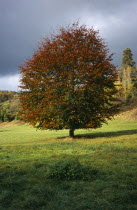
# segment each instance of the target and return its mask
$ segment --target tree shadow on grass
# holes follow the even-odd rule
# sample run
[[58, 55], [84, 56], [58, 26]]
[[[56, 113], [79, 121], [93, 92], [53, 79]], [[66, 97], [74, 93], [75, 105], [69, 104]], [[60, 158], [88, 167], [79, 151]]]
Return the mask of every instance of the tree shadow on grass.
[[8, 130], [0, 130], [0, 132], [6, 132], [10, 130]]
[[103, 132], [91, 133], [83, 134], [75, 135], [75, 138], [93, 138], [104, 137], [108, 138], [109, 137], [114, 137], [126, 135], [132, 135], [137, 134], [137, 129], [132, 129], [134, 130], [126, 130], [111, 132]]

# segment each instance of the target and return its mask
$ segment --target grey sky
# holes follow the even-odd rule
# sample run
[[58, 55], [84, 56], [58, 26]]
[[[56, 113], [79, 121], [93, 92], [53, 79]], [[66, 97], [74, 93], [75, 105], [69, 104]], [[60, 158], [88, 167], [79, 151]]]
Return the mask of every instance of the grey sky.
[[[137, 28], [136, 22], [137, 20], [137, 0], [68, 0], [0, 0], [0, 89], [17, 90], [18, 72], [18, 66], [22, 64], [26, 58], [31, 57], [35, 49], [37, 49], [38, 43], [51, 32], [60, 26], [64, 26], [79, 19], [80, 23], [85, 24], [90, 27], [92, 26], [100, 32], [100, 36], [105, 39], [111, 52], [115, 53], [113, 63], [118, 66], [120, 66], [123, 50], [130, 47], [134, 55], [134, 59], [137, 63], [137, 50], [136, 46]], [[11, 86], [12, 76], [14, 85], [13, 83]], [[4, 82], [7, 81], [7, 87]]]

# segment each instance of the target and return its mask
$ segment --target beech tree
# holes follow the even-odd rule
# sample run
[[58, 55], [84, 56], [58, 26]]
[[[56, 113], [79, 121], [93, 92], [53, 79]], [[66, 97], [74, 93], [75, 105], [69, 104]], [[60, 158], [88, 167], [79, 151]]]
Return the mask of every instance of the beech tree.
[[117, 72], [115, 66], [111, 63], [112, 59], [112, 54], [110, 55], [106, 45], [99, 35], [99, 33], [92, 28], [88, 28], [84, 25], [80, 26], [77, 22], [65, 28], [60, 28], [57, 34], [53, 34], [49, 37], [44, 39], [37, 51], [33, 54], [32, 58], [28, 60], [20, 67], [21, 75], [21, 86], [20, 99], [22, 107], [22, 111], [21, 114], [23, 119], [37, 128], [42, 129], [54, 129], [58, 130], [65, 129], [69, 129], [69, 136], [73, 138], [75, 129], [86, 128], [95, 128], [99, 127], [109, 119], [111, 119], [118, 110], [118, 106], [115, 100], [115, 95], [117, 92], [115, 85], [117, 78]]

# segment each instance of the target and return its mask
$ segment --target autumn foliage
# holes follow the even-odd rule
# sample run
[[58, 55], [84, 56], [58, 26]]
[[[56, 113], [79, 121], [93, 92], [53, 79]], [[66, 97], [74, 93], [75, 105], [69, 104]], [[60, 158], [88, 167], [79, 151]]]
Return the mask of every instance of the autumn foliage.
[[21, 74], [21, 86], [20, 99], [22, 106], [22, 118], [27, 122], [40, 129], [70, 129], [70, 136], [74, 136], [74, 130], [81, 128], [96, 128], [102, 125], [107, 119], [111, 119], [118, 109], [118, 105], [114, 102], [116, 93], [115, 82], [117, 78], [117, 73], [114, 65], [111, 65], [112, 55], [108, 55], [109, 53], [107, 46], [99, 36], [97, 31], [92, 28], [88, 29], [85, 25], [80, 26], [76, 23], [65, 28], [60, 28], [60, 29], [57, 35], [52, 34], [49, 38], [44, 39], [38, 49], [34, 54], [31, 59], [27, 60], [20, 68]]

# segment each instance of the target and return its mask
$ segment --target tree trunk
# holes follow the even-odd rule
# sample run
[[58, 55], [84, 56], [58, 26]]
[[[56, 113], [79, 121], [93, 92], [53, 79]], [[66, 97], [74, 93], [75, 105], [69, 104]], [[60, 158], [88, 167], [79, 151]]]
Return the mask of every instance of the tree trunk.
[[70, 129], [69, 132], [69, 137], [74, 138], [74, 129]]

